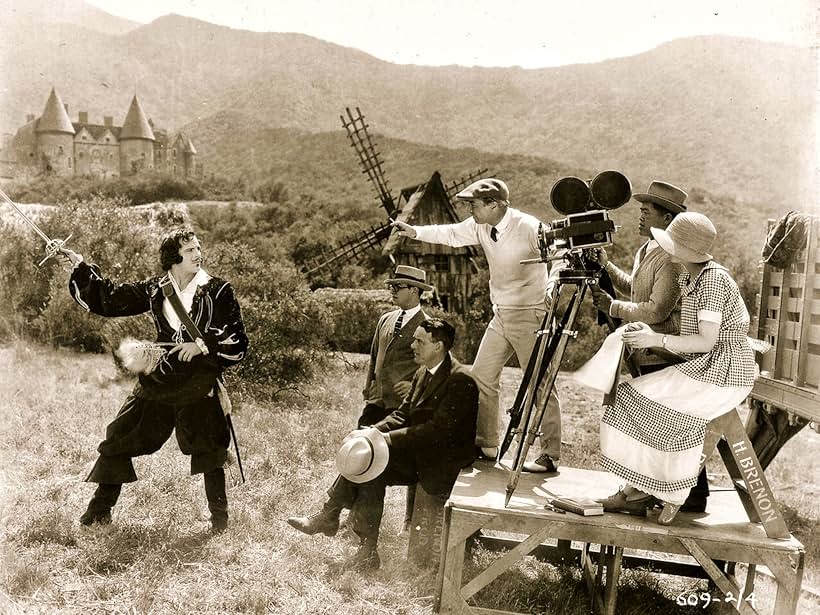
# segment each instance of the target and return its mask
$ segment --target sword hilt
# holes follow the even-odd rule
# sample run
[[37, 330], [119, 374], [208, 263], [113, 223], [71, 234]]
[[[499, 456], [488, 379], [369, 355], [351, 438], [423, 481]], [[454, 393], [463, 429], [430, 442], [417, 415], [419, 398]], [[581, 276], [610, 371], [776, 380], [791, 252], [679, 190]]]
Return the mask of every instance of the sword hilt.
[[51, 258], [57, 255], [72, 236], [71, 234], [64, 239], [48, 240], [45, 247], [46, 255], [38, 264], [38, 268]]

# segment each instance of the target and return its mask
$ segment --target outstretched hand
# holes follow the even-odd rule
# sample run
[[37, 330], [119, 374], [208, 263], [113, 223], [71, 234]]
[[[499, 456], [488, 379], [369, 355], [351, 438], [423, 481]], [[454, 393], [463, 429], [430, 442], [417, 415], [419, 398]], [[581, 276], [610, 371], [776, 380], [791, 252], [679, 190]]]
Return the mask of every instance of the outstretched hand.
[[169, 356], [179, 352], [179, 360], [185, 362], [189, 362], [196, 356], [202, 354], [202, 351], [198, 345], [194, 342], [185, 342], [187, 343], [182, 343], [175, 346], [168, 352]]
[[416, 238], [417, 233], [414, 228], [410, 225], [404, 222], [398, 221], [393, 221], [392, 226], [398, 230], [398, 235], [407, 237], [412, 239]]
[[82, 255], [67, 248], [63, 247], [60, 248], [58, 253], [61, 258], [68, 264], [73, 267], [75, 266], [84, 260]]

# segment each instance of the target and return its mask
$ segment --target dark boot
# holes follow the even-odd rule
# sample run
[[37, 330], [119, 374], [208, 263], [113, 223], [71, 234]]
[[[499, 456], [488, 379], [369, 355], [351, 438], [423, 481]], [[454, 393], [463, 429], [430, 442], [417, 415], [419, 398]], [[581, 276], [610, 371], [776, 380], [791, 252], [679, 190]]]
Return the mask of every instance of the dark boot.
[[223, 467], [204, 473], [204, 482], [206, 495], [209, 509], [211, 513], [211, 531], [214, 533], [220, 533], [226, 530], [228, 526], [228, 506], [225, 483], [225, 475]]
[[362, 538], [361, 544], [356, 553], [345, 562], [344, 568], [348, 570], [355, 570], [361, 572], [366, 572], [378, 569], [381, 564], [377, 549], [377, 543], [376, 539], [368, 538]]
[[701, 471], [698, 477], [696, 486], [692, 488], [685, 502], [680, 509], [683, 512], [703, 513], [706, 509], [707, 499], [710, 495], [710, 491], [705, 466]]
[[111, 510], [116, 503], [121, 492], [122, 484], [110, 484], [100, 483], [90, 501], [85, 512], [80, 518], [80, 523], [85, 526], [89, 526], [95, 523], [103, 524], [107, 524], [111, 523]]
[[339, 528], [339, 518], [342, 508], [326, 503], [321, 511], [305, 517], [291, 517], [287, 519], [287, 523], [301, 532], [310, 535], [321, 533], [327, 536], [335, 536]]

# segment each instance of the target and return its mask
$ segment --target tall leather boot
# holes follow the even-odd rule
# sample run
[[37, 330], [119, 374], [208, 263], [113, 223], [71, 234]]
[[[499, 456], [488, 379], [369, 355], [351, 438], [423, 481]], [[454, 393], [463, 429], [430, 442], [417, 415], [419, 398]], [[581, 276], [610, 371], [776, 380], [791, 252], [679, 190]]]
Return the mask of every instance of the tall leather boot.
[[116, 503], [121, 492], [122, 484], [112, 484], [100, 483], [90, 501], [85, 512], [80, 518], [80, 523], [85, 526], [89, 526], [95, 523], [106, 524], [111, 523], [111, 510]]
[[204, 482], [206, 495], [209, 509], [211, 513], [211, 531], [214, 533], [220, 533], [226, 530], [228, 526], [228, 506], [225, 483], [225, 476], [224, 469], [220, 467], [214, 470], [204, 473]]

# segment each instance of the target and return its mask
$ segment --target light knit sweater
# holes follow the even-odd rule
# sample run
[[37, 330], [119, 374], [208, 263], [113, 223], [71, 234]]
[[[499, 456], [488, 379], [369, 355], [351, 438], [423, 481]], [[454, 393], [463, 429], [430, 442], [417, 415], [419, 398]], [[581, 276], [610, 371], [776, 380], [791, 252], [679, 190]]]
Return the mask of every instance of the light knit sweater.
[[479, 224], [471, 217], [457, 224], [443, 225], [413, 226], [419, 241], [457, 247], [480, 245], [485, 252], [490, 274], [489, 288], [492, 304], [498, 308], [519, 309], [538, 307], [544, 308], [547, 299], [549, 272], [546, 263], [520, 264], [520, 260], [540, 257], [537, 236], [539, 222], [535, 217], [509, 207], [503, 218], [495, 227], [498, 231], [497, 242], [491, 239], [490, 232], [493, 227], [487, 224]]
[[[630, 301], [616, 300], [611, 303], [610, 315], [628, 322], [644, 322], [657, 332], [677, 334], [680, 328], [680, 289], [677, 283], [678, 275], [684, 271], [682, 265], [672, 263], [669, 254], [659, 247], [650, 251], [640, 260], [636, 257], [631, 275], [621, 270], [610, 261], [607, 262], [606, 269], [610, 276], [616, 290], [629, 297]], [[639, 253], [645, 249], [643, 245]]]

